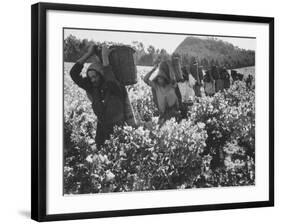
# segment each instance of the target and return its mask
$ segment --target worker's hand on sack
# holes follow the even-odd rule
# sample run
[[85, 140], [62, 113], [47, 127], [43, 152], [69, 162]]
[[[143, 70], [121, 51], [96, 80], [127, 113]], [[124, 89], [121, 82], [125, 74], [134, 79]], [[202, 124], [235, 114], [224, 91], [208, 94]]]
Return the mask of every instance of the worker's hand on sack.
[[77, 63], [84, 64], [91, 56], [95, 54], [96, 48], [96, 46], [92, 44], [88, 47], [88, 48], [87, 52], [80, 58], [77, 60]]
[[102, 48], [102, 56], [103, 66], [105, 66], [109, 65], [109, 56], [110, 52], [114, 49], [109, 49], [107, 46], [103, 45]]

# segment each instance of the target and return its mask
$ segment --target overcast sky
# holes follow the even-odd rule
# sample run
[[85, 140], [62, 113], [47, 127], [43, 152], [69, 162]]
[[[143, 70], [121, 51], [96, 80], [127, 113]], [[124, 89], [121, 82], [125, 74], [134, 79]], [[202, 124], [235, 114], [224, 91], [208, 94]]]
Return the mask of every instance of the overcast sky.
[[[163, 34], [147, 33], [122, 32], [114, 31], [105, 31], [91, 30], [65, 29], [64, 37], [66, 38], [71, 34], [75, 36], [80, 39], [85, 39], [103, 42], [104, 41], [109, 41], [121, 43], [126, 44], [132, 44], [133, 41], [138, 41], [143, 43], [146, 49], [150, 44], [156, 48], [162, 49], [162, 48], [166, 49], [168, 53], [172, 53], [175, 49], [188, 35]], [[215, 37], [227, 42], [231, 43], [235, 46], [246, 49], [255, 50], [256, 46], [256, 39], [245, 38], [221, 37]], [[208, 38], [203, 36], [196, 36], [202, 38]]]

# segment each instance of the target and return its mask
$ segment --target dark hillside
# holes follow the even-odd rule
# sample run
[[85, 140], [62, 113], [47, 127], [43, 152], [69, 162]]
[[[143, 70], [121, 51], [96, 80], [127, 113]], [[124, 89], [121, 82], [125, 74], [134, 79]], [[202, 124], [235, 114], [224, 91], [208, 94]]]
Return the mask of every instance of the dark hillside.
[[188, 37], [176, 48], [175, 52], [183, 56], [185, 63], [189, 63], [193, 58], [197, 58], [199, 61], [199, 63], [205, 67], [209, 66], [211, 64], [224, 65], [229, 68], [236, 68], [240, 67], [253, 66], [255, 63], [255, 51], [242, 49], [239, 48], [230, 43], [220, 40], [213, 38], [202, 39], [197, 37]]

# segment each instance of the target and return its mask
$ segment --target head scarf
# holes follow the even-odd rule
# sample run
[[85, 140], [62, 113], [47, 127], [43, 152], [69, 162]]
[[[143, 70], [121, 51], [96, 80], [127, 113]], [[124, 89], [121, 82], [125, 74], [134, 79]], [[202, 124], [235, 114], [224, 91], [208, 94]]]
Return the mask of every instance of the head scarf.
[[157, 77], [161, 75], [161, 77], [165, 78], [166, 81], [170, 83], [173, 83], [178, 82], [183, 80], [182, 71], [181, 73], [180, 64], [177, 62], [175, 65], [171, 60], [167, 60], [160, 63], [159, 68], [159, 72], [157, 76], [155, 77]]
[[88, 71], [93, 70], [97, 72], [101, 75], [103, 75], [103, 66], [99, 59], [95, 57], [90, 65], [87, 70], [86, 74], [88, 74]]
[[158, 71], [156, 75], [152, 80], [153, 81], [157, 81], [155, 80], [159, 77], [162, 77], [168, 84], [169, 80], [169, 68], [166, 62], [165, 61], [160, 63]]

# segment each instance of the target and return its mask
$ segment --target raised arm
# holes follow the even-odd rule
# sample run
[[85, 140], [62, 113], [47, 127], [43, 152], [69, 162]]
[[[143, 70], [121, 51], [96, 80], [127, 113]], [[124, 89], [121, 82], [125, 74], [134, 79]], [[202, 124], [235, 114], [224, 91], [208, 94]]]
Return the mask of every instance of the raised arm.
[[157, 68], [158, 66], [158, 64], [156, 64], [151, 71], [148, 72], [143, 78], [143, 80], [147, 85], [152, 86], [153, 84], [153, 83], [150, 79], [151, 76]]
[[79, 59], [77, 61], [71, 69], [70, 71], [70, 75], [73, 81], [80, 87], [84, 89], [87, 89], [89, 85], [88, 79], [87, 78], [82, 76], [81, 73], [82, 70], [85, 62], [94, 54], [94, 45], [91, 45], [86, 53]]

